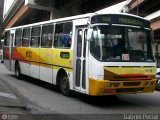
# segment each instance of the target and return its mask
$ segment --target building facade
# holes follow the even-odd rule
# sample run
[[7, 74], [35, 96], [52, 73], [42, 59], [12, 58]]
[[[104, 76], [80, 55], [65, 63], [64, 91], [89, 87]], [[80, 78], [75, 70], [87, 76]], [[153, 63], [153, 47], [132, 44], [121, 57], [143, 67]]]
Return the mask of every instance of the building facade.
[[153, 0], [155, 1], [151, 0], [127, 0], [127, 3], [124, 9], [125, 9], [125, 13], [126, 12], [137, 15], [141, 16], [151, 21], [151, 28], [153, 29], [154, 33], [154, 43], [155, 55], [157, 59], [157, 66], [160, 67], [160, 0]]
[[16, 26], [28, 24], [43, 21], [57, 18], [70, 16], [87, 13], [90, 12], [94, 12], [96, 11], [120, 2], [125, 1], [123, 0], [111, 0], [113, 1], [107, 0], [63, 0], [5, 0], [4, 4], [3, 23], [3, 35], [4, 33], [4, 29], [5, 29]]
[[[0, 0], [0, 34], [2, 31], [2, 27], [3, 15], [3, 10], [4, 0]], [[2, 48], [2, 43], [0, 42], [0, 51]], [[1, 42], [1, 34], [0, 36], [0, 40]]]

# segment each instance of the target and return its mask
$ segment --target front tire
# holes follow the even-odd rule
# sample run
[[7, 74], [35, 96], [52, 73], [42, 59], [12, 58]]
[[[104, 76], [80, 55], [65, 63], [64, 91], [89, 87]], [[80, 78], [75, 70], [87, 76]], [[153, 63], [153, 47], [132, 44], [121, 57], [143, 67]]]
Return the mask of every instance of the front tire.
[[16, 63], [15, 70], [15, 74], [16, 78], [20, 79], [22, 75], [21, 72], [19, 63]]
[[63, 76], [60, 81], [60, 90], [63, 95], [67, 96], [71, 96], [71, 90], [70, 89], [68, 76], [66, 75], [67, 76]]

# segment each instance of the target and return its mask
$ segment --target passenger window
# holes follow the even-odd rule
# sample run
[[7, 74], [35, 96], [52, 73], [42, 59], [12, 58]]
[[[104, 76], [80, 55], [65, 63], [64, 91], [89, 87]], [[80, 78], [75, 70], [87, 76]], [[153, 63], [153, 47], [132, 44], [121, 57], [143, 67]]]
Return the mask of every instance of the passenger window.
[[70, 48], [71, 46], [72, 32], [72, 22], [67, 22], [69, 23], [64, 23], [56, 24], [55, 28], [54, 43], [54, 47], [63, 48]]
[[21, 46], [21, 42], [22, 34], [22, 29], [17, 29], [15, 35], [15, 40], [14, 45], [17, 47]]
[[22, 47], [29, 47], [30, 35], [30, 28], [24, 28], [23, 31], [22, 43]]
[[42, 32], [41, 43], [41, 47], [44, 48], [51, 48], [52, 47], [53, 35], [53, 25], [47, 25], [42, 27]]
[[40, 39], [40, 35], [41, 27], [34, 27], [32, 28], [31, 39], [30, 46], [33, 47], [39, 47]]

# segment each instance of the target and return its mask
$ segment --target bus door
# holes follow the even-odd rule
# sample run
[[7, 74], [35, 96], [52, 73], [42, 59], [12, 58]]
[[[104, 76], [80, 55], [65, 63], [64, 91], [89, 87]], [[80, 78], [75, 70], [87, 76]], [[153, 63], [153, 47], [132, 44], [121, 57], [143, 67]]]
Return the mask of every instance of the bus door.
[[86, 93], [86, 49], [87, 51], [86, 46], [86, 39], [85, 41], [87, 31], [87, 27], [83, 26], [79, 27], [76, 28], [76, 33], [75, 48], [76, 48], [75, 53], [76, 51], [75, 56], [75, 69], [76, 67], [75, 72], [75, 89], [78, 91]]

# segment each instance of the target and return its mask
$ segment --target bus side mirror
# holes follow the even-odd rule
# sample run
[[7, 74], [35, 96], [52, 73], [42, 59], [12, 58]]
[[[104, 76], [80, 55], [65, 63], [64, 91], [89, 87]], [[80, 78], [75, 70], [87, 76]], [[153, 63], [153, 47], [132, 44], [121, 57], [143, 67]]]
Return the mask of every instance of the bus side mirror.
[[92, 37], [93, 29], [88, 29], [87, 34], [87, 41], [91, 41]]

